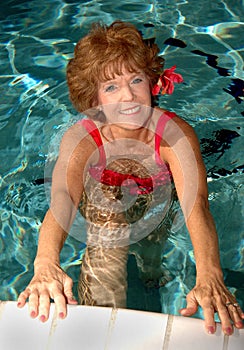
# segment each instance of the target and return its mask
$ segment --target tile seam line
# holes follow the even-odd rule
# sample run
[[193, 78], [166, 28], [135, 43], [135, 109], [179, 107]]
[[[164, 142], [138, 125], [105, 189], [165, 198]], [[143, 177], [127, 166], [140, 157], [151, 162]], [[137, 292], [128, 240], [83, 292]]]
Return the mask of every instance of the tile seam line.
[[165, 333], [163, 345], [162, 350], [168, 350], [169, 348], [170, 340], [172, 331], [174, 316], [172, 315], [168, 315], [167, 323]]
[[118, 310], [117, 308], [113, 308], [111, 311], [111, 313], [109, 323], [108, 325], [106, 338], [105, 343], [104, 350], [109, 350], [110, 344], [111, 339], [115, 324], [117, 317]]
[[51, 350], [51, 346], [52, 338], [53, 334], [54, 334], [57, 327], [57, 311], [56, 306], [53, 314], [52, 320], [49, 331], [47, 341], [46, 350]]
[[225, 335], [224, 335], [223, 350], [228, 350], [229, 336]]

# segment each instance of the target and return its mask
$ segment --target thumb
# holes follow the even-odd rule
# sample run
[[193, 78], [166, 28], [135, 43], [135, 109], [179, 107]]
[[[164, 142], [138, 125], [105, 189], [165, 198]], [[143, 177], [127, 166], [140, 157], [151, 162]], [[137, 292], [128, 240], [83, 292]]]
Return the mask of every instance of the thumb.
[[195, 297], [193, 292], [191, 291], [187, 296], [186, 301], [187, 299], [187, 304], [185, 308], [180, 309], [179, 311], [182, 316], [191, 316], [197, 312], [198, 308], [198, 303]]

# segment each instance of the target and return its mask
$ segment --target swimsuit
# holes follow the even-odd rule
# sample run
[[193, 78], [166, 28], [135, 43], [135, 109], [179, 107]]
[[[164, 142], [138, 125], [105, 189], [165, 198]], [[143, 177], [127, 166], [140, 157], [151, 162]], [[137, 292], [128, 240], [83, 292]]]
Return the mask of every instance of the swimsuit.
[[[99, 129], [91, 119], [85, 119], [78, 121], [87, 131], [97, 145], [99, 158], [95, 165], [90, 165], [84, 179], [84, 189], [82, 199], [79, 208], [81, 215], [86, 219], [87, 227], [87, 244], [114, 247], [124, 246], [130, 243], [137, 242], [154, 231], [162, 236], [162, 227], [172, 202], [172, 178], [170, 170], [160, 157], [160, 145], [165, 127], [168, 121], [176, 115], [170, 112], [165, 112], [158, 119], [155, 131], [154, 142], [154, 147], [146, 145], [137, 141], [129, 139], [120, 139], [115, 142], [103, 143]], [[125, 142], [125, 147], [120, 147], [118, 142]]]
[[[98, 128], [92, 120], [84, 119], [78, 122], [85, 128], [94, 141], [98, 148], [99, 158], [96, 164], [89, 167], [84, 181], [83, 197], [80, 206], [80, 212], [87, 222], [87, 249], [83, 258], [78, 290], [79, 297], [82, 304], [107, 306], [112, 307], [126, 307], [127, 271], [127, 255], [130, 247], [131, 253], [135, 255], [140, 276], [145, 282], [155, 280], [159, 283], [162, 273], [161, 255], [162, 247], [170, 232], [171, 222], [174, 215], [174, 200], [171, 181], [171, 174], [169, 169], [160, 157], [160, 144], [167, 121], [174, 117], [175, 113], [165, 112], [158, 118], [154, 139], [154, 147], [150, 147], [149, 157], [147, 157], [147, 149], [143, 143], [141, 149], [135, 147], [142, 157], [138, 158], [121, 150], [122, 156], [118, 155], [110, 163], [109, 149], [104, 145]], [[152, 171], [153, 163], [157, 166]], [[144, 157], [147, 163], [145, 167]]]
[[[77, 122], [84, 126], [95, 142], [99, 150], [99, 160], [97, 164], [89, 167], [89, 175], [98, 182], [108, 186], [121, 186], [125, 185], [128, 186], [128, 180], [131, 180], [130, 185], [130, 193], [143, 194], [151, 193], [155, 187], [171, 180], [171, 173], [169, 169], [160, 157], [160, 146], [164, 129], [167, 122], [175, 116], [175, 113], [169, 112], [164, 112], [159, 118], [156, 126], [154, 147], [155, 155], [155, 162], [159, 170], [157, 173], [150, 176], [144, 177], [137, 176], [130, 172], [125, 173], [121, 173], [115, 170], [111, 170], [106, 167], [107, 161], [100, 132], [95, 123], [90, 119], [84, 119]], [[131, 185], [132, 182], [135, 185]]]

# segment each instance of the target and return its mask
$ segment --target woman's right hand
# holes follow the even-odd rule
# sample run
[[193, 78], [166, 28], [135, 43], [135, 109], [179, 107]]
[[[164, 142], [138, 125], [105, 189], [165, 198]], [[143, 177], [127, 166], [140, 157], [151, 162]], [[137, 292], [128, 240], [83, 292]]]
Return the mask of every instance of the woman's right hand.
[[72, 279], [64, 272], [58, 264], [48, 261], [35, 264], [35, 274], [28, 286], [19, 296], [17, 306], [21, 308], [25, 305], [28, 298], [29, 298], [29, 313], [32, 318], [35, 318], [39, 316], [40, 321], [45, 322], [49, 318], [50, 304], [51, 303], [50, 299], [54, 300], [59, 318], [65, 318], [67, 314], [67, 304], [77, 304], [77, 301], [73, 297], [72, 287], [73, 283]]

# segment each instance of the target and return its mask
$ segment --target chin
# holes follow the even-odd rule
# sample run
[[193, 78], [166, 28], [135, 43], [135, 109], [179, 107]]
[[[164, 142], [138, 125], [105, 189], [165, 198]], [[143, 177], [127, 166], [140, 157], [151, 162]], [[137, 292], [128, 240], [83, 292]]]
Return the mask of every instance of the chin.
[[122, 122], [117, 122], [119, 123], [115, 123], [115, 125], [125, 130], [130, 130], [130, 131], [134, 130], [138, 130], [142, 128], [143, 128], [144, 125], [141, 122], [140, 124], [136, 123], [131, 123], [133, 122], [128, 123]]

